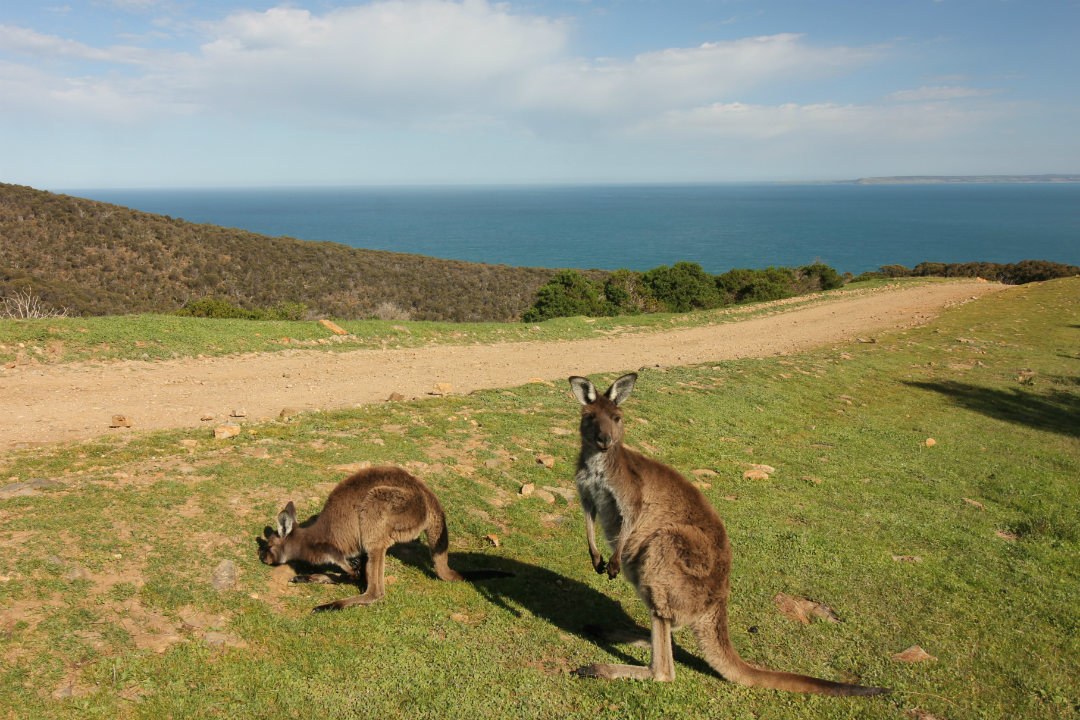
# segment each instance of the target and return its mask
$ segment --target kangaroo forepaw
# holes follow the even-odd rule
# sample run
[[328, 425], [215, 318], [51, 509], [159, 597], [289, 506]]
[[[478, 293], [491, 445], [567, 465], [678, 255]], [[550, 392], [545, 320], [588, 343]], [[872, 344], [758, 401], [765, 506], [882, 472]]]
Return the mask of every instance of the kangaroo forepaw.
[[616, 563], [608, 563], [606, 571], [609, 579], [614, 579], [618, 576], [620, 572], [620, 566]]
[[594, 569], [597, 574], [604, 574], [607, 570], [607, 563], [601, 558], [593, 562]]

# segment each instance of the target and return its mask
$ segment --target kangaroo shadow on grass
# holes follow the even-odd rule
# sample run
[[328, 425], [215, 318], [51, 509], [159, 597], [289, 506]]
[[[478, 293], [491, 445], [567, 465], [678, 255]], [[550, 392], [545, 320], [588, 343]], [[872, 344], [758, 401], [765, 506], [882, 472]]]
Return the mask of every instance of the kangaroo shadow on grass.
[[[536, 565], [497, 555], [451, 552], [449, 558], [449, 565], [464, 576], [487, 601], [516, 617], [530, 615], [543, 619], [565, 632], [593, 643], [624, 663], [641, 664], [641, 659], [628, 654], [619, 647], [629, 643], [648, 646], [649, 631], [636, 623], [615, 600], [586, 584]], [[416, 541], [396, 545], [387, 553], [435, 579], [427, 548]], [[675, 645], [674, 660], [689, 668], [710, 676], [716, 674], [704, 660]], [[500, 576], [484, 576], [488, 572], [498, 572]]]
[[950, 398], [958, 405], [993, 418], [1073, 437], [1080, 437], [1080, 394], [1060, 390], [1038, 393], [1016, 388], [1006, 389], [991, 388], [952, 381], [937, 382], [904, 382], [910, 386], [942, 394]]

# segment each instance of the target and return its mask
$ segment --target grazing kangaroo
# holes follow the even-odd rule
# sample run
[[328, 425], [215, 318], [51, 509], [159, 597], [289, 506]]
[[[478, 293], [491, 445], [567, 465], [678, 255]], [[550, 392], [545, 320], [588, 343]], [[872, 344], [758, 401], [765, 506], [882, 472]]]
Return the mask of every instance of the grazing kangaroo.
[[[268, 534], [266, 547], [260, 553], [262, 561], [270, 565], [278, 565], [297, 560], [314, 565], [333, 565], [343, 570], [349, 580], [359, 581], [359, 574], [349, 560], [366, 554], [366, 589], [364, 593], [315, 607], [312, 613], [374, 603], [384, 596], [384, 567], [386, 552], [395, 543], [411, 541], [426, 531], [437, 577], [446, 581], [463, 580], [464, 576], [450, 568], [447, 562], [448, 540], [444, 511], [434, 493], [420, 480], [402, 469], [394, 467], [375, 467], [362, 470], [338, 484], [331, 492], [316, 520], [308, 528], [297, 524], [295, 505], [290, 501], [276, 518], [276, 531]], [[291, 582], [339, 582], [326, 575], [297, 575]]]
[[727, 611], [732, 554], [725, 528], [719, 516], [700, 491], [673, 468], [626, 448], [622, 443], [624, 430], [619, 406], [629, 398], [638, 375], [631, 373], [619, 377], [602, 396], [587, 378], [575, 376], [569, 379], [574, 395], [583, 406], [580, 427], [581, 449], [575, 478], [585, 515], [586, 533], [594, 570], [604, 572], [604, 562], [595, 542], [593, 523], [597, 514], [613, 553], [605, 569], [612, 579], [623, 569], [650, 612], [652, 657], [649, 667], [615, 664], [593, 664], [576, 670], [576, 674], [589, 677], [673, 680], [675, 675], [671, 631], [682, 626], [690, 626], [709, 665], [726, 679], [744, 685], [831, 695], [870, 695], [884, 693], [888, 689], [847, 684], [754, 667], [742, 660], [730, 642]]

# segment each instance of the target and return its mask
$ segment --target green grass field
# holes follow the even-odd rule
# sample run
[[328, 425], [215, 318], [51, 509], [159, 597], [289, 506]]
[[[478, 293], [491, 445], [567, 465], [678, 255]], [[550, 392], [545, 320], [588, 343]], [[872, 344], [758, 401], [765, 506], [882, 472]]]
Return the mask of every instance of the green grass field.
[[[240, 437], [218, 441], [199, 431], [168, 432], [0, 455], [0, 565], [0, 718], [942, 718], [1072, 718], [1080, 714], [1080, 278], [1008, 289], [948, 311], [929, 326], [804, 355], [643, 371], [627, 410], [627, 442], [690, 475], [710, 485], [703, 491], [725, 520], [736, 553], [730, 610], [734, 644], [746, 660], [778, 669], [893, 688], [888, 696], [862, 699], [812, 697], [734, 686], [709, 671], [687, 631], [676, 632], [676, 681], [669, 684], [577, 679], [568, 671], [591, 662], [648, 662], [648, 649], [599, 644], [582, 630], [589, 622], [629, 628], [647, 621], [628, 583], [592, 573], [572, 481], [578, 408], [563, 377], [516, 388], [322, 414], [248, 426]], [[403, 546], [387, 561], [388, 597], [371, 607], [312, 616], [311, 606], [356, 593], [351, 586], [290, 585], [257, 559], [257, 539], [288, 499], [303, 518], [318, 511], [329, 489], [359, 461], [404, 465], [435, 489], [449, 515], [452, 567], [507, 569], [514, 577], [454, 584], [435, 581], [425, 545]], [[773, 600], [779, 592], [830, 605], [842, 622], [797, 623], [781, 614]], [[187, 320], [142, 318], [162, 340], [159, 357], [196, 345]], [[911, 663], [891, 658], [916, 644], [935, 659]], [[750, 462], [776, 468], [767, 481], [742, 478]], [[237, 579], [216, 590], [214, 571], [231, 561]], [[107, 320], [113, 338], [125, 335], [121, 318]], [[551, 493], [518, 494], [524, 482]], [[556, 458], [551, 469], [536, 461], [542, 453]], [[601, 386], [629, 368], [613, 368]]]
[[[554, 341], [593, 337], [599, 334], [671, 329], [729, 322], [775, 311], [775, 303], [748, 303], [743, 305], [692, 313], [661, 313], [615, 318], [557, 318], [538, 324], [508, 323], [480, 323], [398, 322], [374, 320], [336, 320], [350, 335], [338, 337], [321, 325], [310, 321], [261, 321], [191, 318], [172, 315], [141, 315], [14, 320], [0, 319], [0, 363], [45, 364], [82, 361], [103, 362], [127, 359], [154, 360], [251, 352], [273, 352], [297, 348], [333, 351], [411, 347], [433, 344], [458, 344], [527, 341]], [[873, 280], [849, 284], [844, 292], [870, 292], [892, 286], [943, 282], [938, 278], [906, 278], [889, 281]], [[835, 296], [835, 291], [782, 300], [783, 309], [810, 304]]]

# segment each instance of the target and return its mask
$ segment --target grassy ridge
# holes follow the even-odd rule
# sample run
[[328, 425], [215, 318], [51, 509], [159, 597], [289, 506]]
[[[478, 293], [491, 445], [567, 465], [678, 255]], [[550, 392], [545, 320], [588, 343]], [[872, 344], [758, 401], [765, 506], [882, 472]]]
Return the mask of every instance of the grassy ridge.
[[[439, 717], [669, 717], [898, 718], [917, 708], [941, 718], [1056, 718], [1080, 715], [1075, 673], [1080, 659], [1080, 615], [1074, 599], [1080, 575], [1076, 477], [1080, 477], [1079, 280], [1069, 279], [1007, 290], [949, 311], [929, 327], [878, 337], [878, 342], [789, 357], [644, 371], [627, 409], [627, 441], [684, 471], [713, 470], [706, 494], [724, 517], [736, 551], [731, 612], [734, 643], [746, 659], [772, 667], [892, 687], [893, 695], [866, 700], [805, 697], [729, 685], [703, 666], [690, 635], [678, 632], [677, 680], [669, 684], [577, 680], [566, 671], [591, 661], [648, 659], [645, 649], [598, 646], [581, 631], [585, 623], [644, 624], [646, 617], [628, 584], [594, 575], [585, 550], [580, 508], [555, 492], [551, 501], [517, 495], [521, 483], [571, 490], [577, 409], [562, 380], [463, 397], [311, 415], [251, 427], [236, 440], [215, 441], [198, 432], [172, 432], [0, 457], [0, 475], [10, 482], [47, 481], [30, 495], [0, 499], [0, 716], [25, 717]], [[375, 607], [311, 616], [311, 606], [352, 592], [349, 587], [278, 585], [255, 555], [255, 539], [288, 498], [303, 514], [314, 512], [347, 464], [360, 460], [404, 464], [433, 485], [449, 514], [452, 566], [508, 568], [516, 577], [458, 585], [434, 581], [426, 548], [407, 548], [388, 562], [388, 597]], [[772, 600], [779, 591], [829, 604], [844, 622], [798, 624], [779, 614]], [[235, 589], [215, 591], [208, 580], [223, 559], [239, 568]], [[937, 659], [908, 665], [890, 657], [917, 644]], [[748, 461], [778, 469], [766, 482], [741, 478]], [[534, 462], [540, 452], [557, 458], [552, 470]]]
[[533, 302], [536, 289], [556, 271], [453, 261], [408, 254], [361, 249], [330, 242], [308, 242], [286, 237], [271, 238], [250, 232], [135, 211], [115, 205], [0, 183], [0, 298], [30, 288], [49, 305], [79, 316], [174, 312], [187, 302], [211, 296], [225, 298], [242, 307], [270, 307], [280, 303], [301, 302], [317, 315], [339, 317], [408, 316], [418, 320], [501, 321], [514, 319]]

